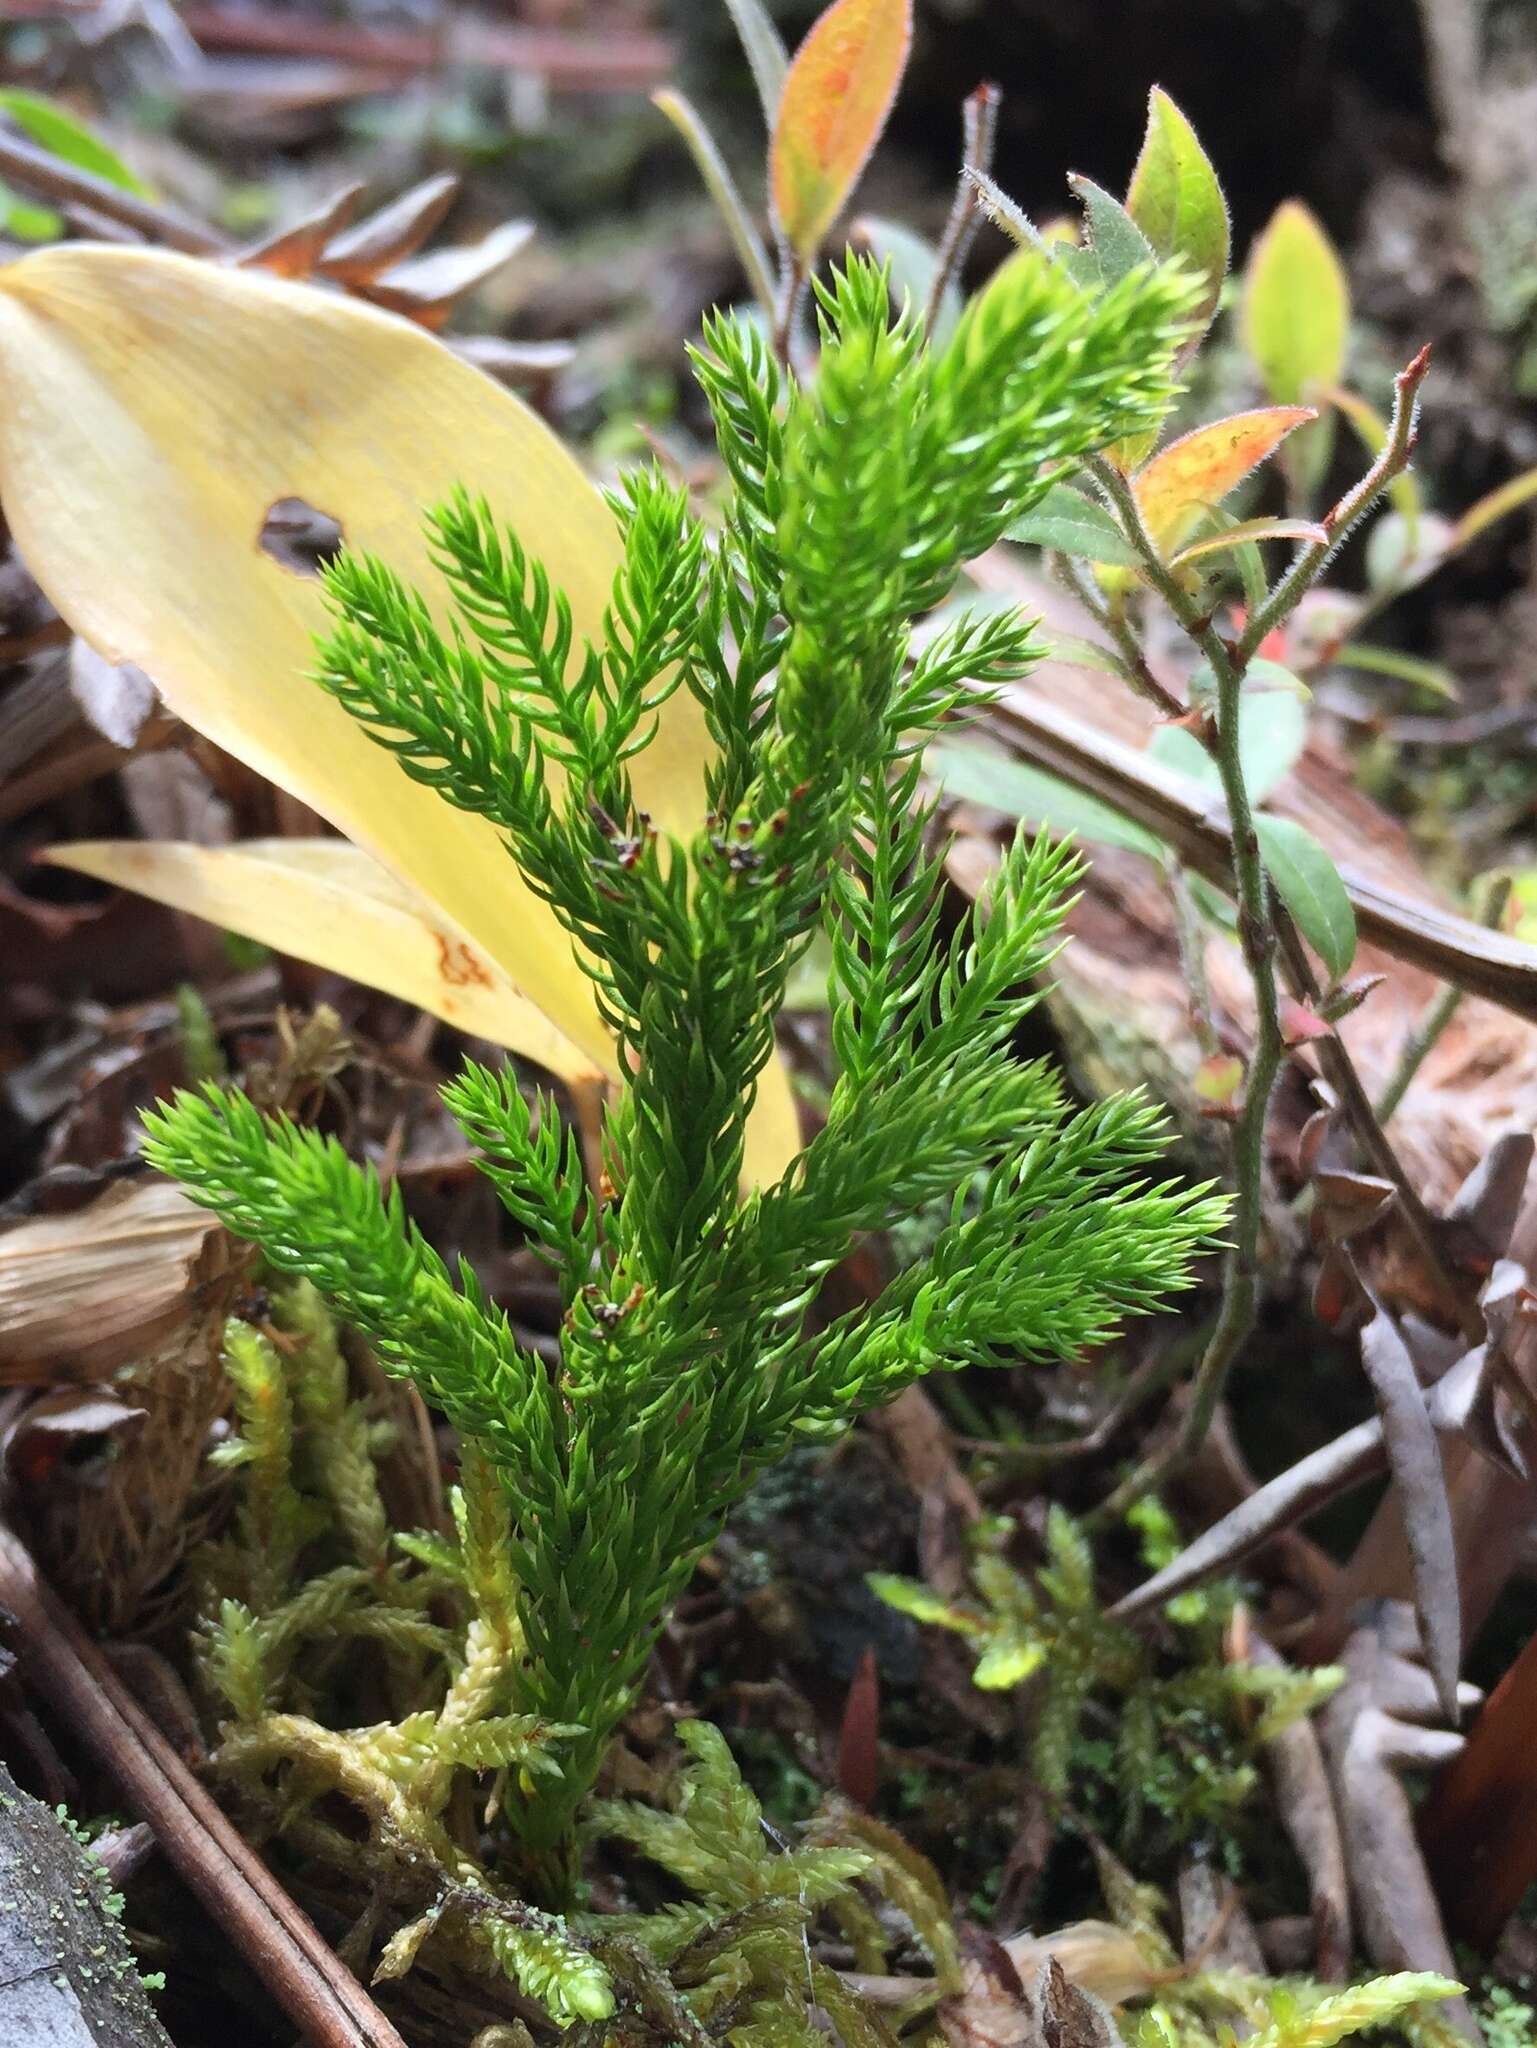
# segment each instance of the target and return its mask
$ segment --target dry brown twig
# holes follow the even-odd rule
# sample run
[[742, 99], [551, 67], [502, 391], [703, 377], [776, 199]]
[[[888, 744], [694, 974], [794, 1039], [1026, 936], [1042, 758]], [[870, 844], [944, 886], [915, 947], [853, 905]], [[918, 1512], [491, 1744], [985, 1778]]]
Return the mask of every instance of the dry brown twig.
[[28, 1552], [12, 1532], [0, 1524], [0, 1604], [14, 1617], [22, 1665], [30, 1684], [43, 1692], [117, 1784], [127, 1804], [149, 1823], [167, 1859], [235, 1944], [313, 2048], [408, 2048], [399, 2033], [229, 1822], [41, 1577]]

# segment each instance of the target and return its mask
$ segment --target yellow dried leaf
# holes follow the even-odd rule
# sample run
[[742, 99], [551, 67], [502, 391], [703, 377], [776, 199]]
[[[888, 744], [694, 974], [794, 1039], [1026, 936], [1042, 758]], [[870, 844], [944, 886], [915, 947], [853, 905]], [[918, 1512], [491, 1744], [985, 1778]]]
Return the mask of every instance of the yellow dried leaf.
[[905, 65], [912, 33], [912, 0], [836, 0], [814, 24], [794, 57], [781, 92], [770, 151], [770, 186], [775, 217], [782, 234], [804, 262], [810, 260], [854, 188], [888, 118]]
[[[334, 518], [349, 545], [378, 554], [440, 607], [447, 596], [423, 532], [422, 511], [460, 483], [485, 494], [569, 596], [577, 635], [597, 633], [620, 555], [618, 532], [604, 502], [554, 436], [525, 406], [414, 326], [356, 301], [255, 272], [220, 268], [167, 252], [76, 244], [36, 252], [0, 270], [0, 503], [27, 564], [69, 625], [107, 659], [144, 668], [185, 722], [313, 808], [384, 867], [408, 903], [432, 906], [421, 929], [397, 922], [403, 957], [373, 960], [363, 978], [386, 989], [420, 981], [423, 957], [439, 938], [484, 965], [505, 996], [500, 1027], [472, 1026], [560, 1072], [616, 1072], [616, 1054], [566, 933], [520, 877], [494, 828], [412, 781], [311, 678], [314, 636], [327, 622], [317, 580], [277, 561], [261, 544], [269, 509], [294, 499]], [[679, 691], [633, 771], [637, 798], [661, 829], [691, 836], [702, 816], [709, 741], [698, 703]], [[787, 1079], [780, 1072], [762, 1080], [753, 1149], [760, 1177], [775, 1178], [794, 1151]], [[260, 905], [236, 917], [229, 899], [183, 905], [259, 937]], [[359, 972], [359, 948], [321, 963]]]
[[612, 1061], [596, 1066], [525, 997], [489, 958], [462, 936], [433, 906], [401, 885], [371, 855], [342, 839], [258, 839], [222, 848], [179, 842], [83, 842], [52, 848], [45, 859], [113, 884], [409, 1002], [470, 1034], [508, 1046], [570, 1083], [593, 1082], [612, 1072]]

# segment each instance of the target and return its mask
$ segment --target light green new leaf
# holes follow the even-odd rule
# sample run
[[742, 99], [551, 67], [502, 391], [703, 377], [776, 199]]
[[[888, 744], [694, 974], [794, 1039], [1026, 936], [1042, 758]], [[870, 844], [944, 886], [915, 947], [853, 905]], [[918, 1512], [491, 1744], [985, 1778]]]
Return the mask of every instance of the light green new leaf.
[[782, 39], [762, 0], [725, 0], [754, 79], [768, 131], [772, 134], [790, 58]]
[[[1279, 690], [1247, 694], [1241, 700], [1239, 723], [1239, 757], [1251, 802], [1261, 803], [1291, 771], [1302, 754], [1306, 737], [1306, 715], [1304, 701], [1294, 692]], [[1156, 759], [1217, 794], [1223, 785], [1216, 761], [1191, 732], [1179, 726], [1160, 727], [1149, 744], [1148, 752]]]
[[652, 102], [680, 134], [731, 237], [751, 288], [766, 316], [773, 317], [774, 286], [767, 255], [726, 162], [698, 110], [683, 95], [668, 89], [652, 94]]
[[1206, 289], [1195, 311], [1201, 332], [1206, 329], [1217, 308], [1230, 257], [1230, 223], [1226, 202], [1215, 173], [1186, 116], [1167, 94], [1155, 86], [1150, 94], [1147, 129], [1127, 194], [1126, 211], [1160, 257], [1180, 256], [1206, 280]]
[[1516, 476], [1478, 500], [1461, 515], [1452, 530], [1448, 544], [1448, 554], [1457, 552], [1493, 524], [1537, 496], [1537, 468], [1532, 468]]
[[1243, 292], [1241, 329], [1244, 346], [1274, 401], [1291, 404], [1314, 392], [1332, 391], [1339, 383], [1344, 367], [1351, 309], [1348, 282], [1338, 254], [1314, 214], [1298, 200], [1281, 204], [1251, 251]]
[[25, 135], [59, 159], [141, 198], [152, 198], [150, 190], [109, 146], [49, 99], [15, 88], [0, 89], [0, 108]]
[[1020, 544], [1037, 546], [1085, 558], [1098, 563], [1131, 568], [1138, 566], [1140, 559], [1107, 509], [1065, 484], [1053, 485], [1038, 506], [1011, 525], [1005, 537]]
[[1355, 914], [1343, 882], [1330, 855], [1312, 834], [1292, 820], [1261, 815], [1255, 821], [1262, 857], [1275, 890], [1302, 935], [1336, 981], [1349, 970], [1358, 941]]
[[930, 746], [924, 760], [929, 775], [950, 795], [979, 803], [1060, 837], [1074, 837], [1158, 858], [1161, 850], [1158, 838], [1110, 806], [1029, 765], [980, 746], [959, 742], [941, 742]]
[[1035, 1673], [1045, 1660], [1046, 1646], [1042, 1641], [1003, 1633], [985, 1648], [973, 1671], [973, 1682], [980, 1690], [1006, 1690], [1021, 1684]]
[[0, 228], [22, 243], [39, 244], [57, 240], [63, 235], [65, 228], [63, 217], [53, 209], [38, 205], [20, 196], [9, 186], [0, 181]]
[[978, 1625], [977, 1618], [957, 1608], [923, 1582], [888, 1573], [871, 1573], [866, 1575], [866, 1582], [870, 1590], [887, 1605], [917, 1621], [969, 1633]]
[[1443, 664], [1366, 643], [1348, 643], [1333, 656], [1334, 665], [1363, 672], [1386, 675], [1410, 684], [1448, 702], [1460, 701], [1461, 689], [1456, 676]]

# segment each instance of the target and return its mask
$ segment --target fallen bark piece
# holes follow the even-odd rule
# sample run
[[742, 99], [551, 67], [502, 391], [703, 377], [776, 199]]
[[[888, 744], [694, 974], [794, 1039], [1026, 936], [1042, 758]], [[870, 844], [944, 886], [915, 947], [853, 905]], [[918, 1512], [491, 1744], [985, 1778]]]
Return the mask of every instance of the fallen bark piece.
[[1533, 1700], [1537, 1697], [1537, 1639], [1534, 1635], [1501, 1680], [1471, 1730], [1466, 1746], [1440, 1776], [1421, 1814], [1419, 1830], [1446, 1918], [1457, 1935], [1491, 1951], [1537, 1872], [1537, 1780], [1532, 1757]]
[[[1265, 1975], [1265, 1961], [1256, 1932], [1237, 1886], [1205, 1860], [1190, 1860], [1178, 1872], [1177, 1889], [1184, 1959], [1192, 1974], [1209, 1970], [1257, 1976]], [[1254, 2029], [1247, 2022], [1234, 2027], [1239, 2038]]]
[[1462, 1640], [1456, 1542], [1443, 1465], [1435, 1429], [1407, 1346], [1385, 1307], [1376, 1301], [1376, 1313], [1361, 1335], [1361, 1358], [1384, 1425], [1384, 1440], [1405, 1532], [1413, 1594], [1427, 1660], [1444, 1717], [1455, 1721]]
[[116, 1916], [109, 1874], [46, 1807], [20, 1789], [0, 1762], [0, 2038], [11, 2048], [173, 2048], [148, 1999], [132, 1950]]
[[962, 1929], [961, 1991], [940, 2003], [936, 2017], [947, 2048], [1123, 2048], [1122, 2038], [1106, 2006], [1070, 1979], [1054, 1954], [1035, 1953], [1020, 1967], [1009, 1947], [978, 1928]]
[[101, 1381], [122, 1365], [140, 1357], [185, 1324], [203, 1286], [229, 1269], [228, 1239], [218, 1223], [169, 1182], [156, 1178], [110, 1189], [87, 1208], [71, 1214], [27, 1219], [0, 1237], [0, 1385]]

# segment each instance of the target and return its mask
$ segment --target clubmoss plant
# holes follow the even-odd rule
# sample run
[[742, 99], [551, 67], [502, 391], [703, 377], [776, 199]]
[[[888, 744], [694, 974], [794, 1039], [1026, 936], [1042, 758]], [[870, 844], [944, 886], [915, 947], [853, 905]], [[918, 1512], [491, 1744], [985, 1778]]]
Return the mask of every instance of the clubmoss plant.
[[[665, 1611], [753, 1475], [792, 1443], [832, 1439], [857, 1413], [937, 1369], [1072, 1355], [1189, 1283], [1192, 1257], [1221, 1225], [1222, 1205], [1205, 1191], [1150, 1180], [1162, 1144], [1158, 1114], [1129, 1096], [1075, 1109], [1048, 1067], [1018, 1059], [1012, 1041], [1057, 942], [1076, 867], [1043, 839], [1015, 844], [981, 913], [947, 942], [938, 932], [940, 862], [919, 797], [921, 746], [964, 698], [1025, 674], [1037, 652], [1018, 612], [964, 613], [911, 659], [909, 622], [947, 597], [961, 569], [1039, 499], [1062, 464], [1161, 418], [1193, 291], [1180, 270], [1146, 265], [1096, 296], [1029, 251], [1008, 262], [936, 348], [875, 266], [855, 259], [820, 294], [820, 361], [804, 382], [783, 369], [747, 321], [712, 317], [694, 366], [713, 414], [727, 490], [720, 523], [708, 528], [660, 473], [631, 475], [613, 498], [627, 547], [599, 646], [575, 647], [568, 609], [521, 536], [464, 492], [429, 515], [459, 614], [445, 626], [384, 562], [344, 555], [326, 574], [336, 627], [319, 651], [318, 678], [414, 778], [503, 831], [510, 855], [568, 929], [633, 1078], [609, 1108], [596, 1190], [551, 1097], [529, 1098], [516, 1074], [470, 1065], [445, 1095], [508, 1210], [558, 1275], [566, 1306], [558, 1371], [524, 1349], [471, 1270], [450, 1271], [388, 1192], [334, 1142], [211, 1085], [149, 1118], [149, 1156], [285, 1271], [303, 1276], [481, 1450], [506, 1488], [519, 1638], [499, 1710], [583, 1730], [560, 1748], [562, 1775], [530, 1777], [506, 1817], [550, 1891], [569, 1877], [573, 1817], [640, 1678]], [[778, 1184], [743, 1192], [744, 1129], [790, 969], [819, 926], [832, 934], [831, 1033], [840, 1068], [825, 1122]], [[713, 740], [708, 813], [688, 845], [660, 835], [636, 805], [628, 769], [674, 690], [699, 699]], [[823, 1276], [863, 1234], [959, 1190], [951, 1223], [879, 1300], [810, 1335], [804, 1314]]]

